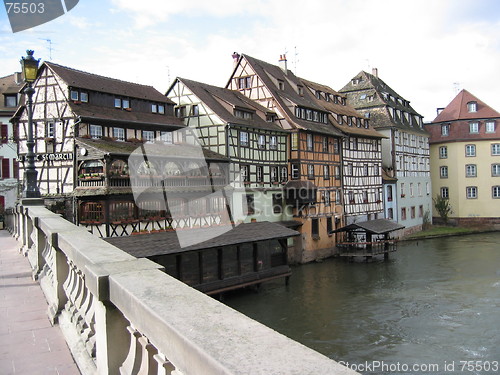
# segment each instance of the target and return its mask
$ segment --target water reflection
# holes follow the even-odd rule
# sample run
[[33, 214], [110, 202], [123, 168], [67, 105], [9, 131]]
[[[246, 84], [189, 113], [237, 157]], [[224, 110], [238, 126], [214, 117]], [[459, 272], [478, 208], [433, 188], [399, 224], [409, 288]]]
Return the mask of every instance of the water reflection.
[[354, 363], [370, 361], [400, 362], [410, 364], [439, 363], [442, 371], [445, 361], [449, 363], [469, 360], [500, 361], [500, 246], [500, 232], [420, 241], [400, 244], [398, 252], [392, 253], [390, 261], [373, 263], [347, 263], [338, 259], [296, 267], [287, 289], [281, 282], [265, 284], [259, 293], [239, 292], [226, 297], [226, 304], [296, 340], [336, 360]]

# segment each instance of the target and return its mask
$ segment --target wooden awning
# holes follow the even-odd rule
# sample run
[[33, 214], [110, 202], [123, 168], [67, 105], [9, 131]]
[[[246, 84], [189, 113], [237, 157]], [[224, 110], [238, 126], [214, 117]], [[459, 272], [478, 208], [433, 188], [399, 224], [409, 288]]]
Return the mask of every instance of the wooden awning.
[[337, 229], [328, 233], [347, 232], [364, 232], [374, 234], [384, 234], [392, 232], [406, 227], [402, 225], [387, 219], [377, 219], [368, 221], [353, 223], [348, 225]]

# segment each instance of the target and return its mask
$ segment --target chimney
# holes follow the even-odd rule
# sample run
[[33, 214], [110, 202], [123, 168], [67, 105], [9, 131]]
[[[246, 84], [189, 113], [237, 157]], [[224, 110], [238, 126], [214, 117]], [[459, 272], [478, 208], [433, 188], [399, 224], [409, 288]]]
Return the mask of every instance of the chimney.
[[284, 54], [282, 55], [280, 55], [279, 63], [279, 67], [285, 72], [286, 75], [287, 71], [287, 62], [286, 55]]
[[445, 108], [437, 108], [437, 115], [439, 115], [444, 109]]
[[18, 85], [22, 83], [23, 81], [23, 79], [22, 72], [16, 72], [14, 76], [15, 82]]
[[372, 75], [378, 78], [378, 68], [372, 68]]
[[236, 53], [238, 52], [233, 52], [232, 56], [233, 60], [233, 65], [234, 69], [236, 67], [238, 63], [240, 58], [240, 54]]

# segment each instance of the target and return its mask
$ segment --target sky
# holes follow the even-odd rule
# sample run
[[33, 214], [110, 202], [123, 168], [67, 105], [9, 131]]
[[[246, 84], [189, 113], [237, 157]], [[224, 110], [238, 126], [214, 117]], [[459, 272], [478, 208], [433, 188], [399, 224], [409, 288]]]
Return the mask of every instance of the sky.
[[436, 118], [436, 108], [446, 106], [463, 88], [500, 112], [500, 1], [494, 0], [200, 0], [80, 0], [77, 6], [64, 15], [47, 23], [21, 32], [12, 33], [5, 8], [0, 9], [0, 78], [20, 70], [19, 60], [29, 48], [35, 50], [35, 57], [92, 73], [153, 86], [164, 94], [176, 76], [224, 87], [233, 70], [232, 52], [243, 53], [276, 65], [280, 55], [286, 54], [289, 67], [299, 76], [339, 90], [362, 70], [369, 72], [376, 67], [380, 77], [429, 122]]

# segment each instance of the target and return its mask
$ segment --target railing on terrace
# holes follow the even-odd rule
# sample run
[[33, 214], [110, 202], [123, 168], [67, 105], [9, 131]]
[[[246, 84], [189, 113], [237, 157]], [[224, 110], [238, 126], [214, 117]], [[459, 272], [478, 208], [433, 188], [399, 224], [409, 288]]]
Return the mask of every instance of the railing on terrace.
[[82, 374], [169, 374], [173, 375], [252, 374], [314, 375], [329, 374], [355, 374], [355, 372], [243, 315], [167, 275], [158, 264], [146, 259], [137, 259], [61, 218], [40, 205], [40, 200], [24, 199], [21, 205], [7, 215], [8, 229], [18, 239], [22, 252], [28, 256], [35, 278], [39, 281], [48, 303], [50, 318], [60, 326]]
[[[227, 179], [221, 176], [216, 176], [211, 179], [206, 176], [178, 176], [166, 177], [145, 175], [136, 178], [124, 177], [111, 177], [107, 180], [109, 187], [189, 187], [214, 186], [223, 186], [228, 184]], [[101, 187], [106, 186], [105, 178], [78, 178], [78, 186], [83, 187]]]

